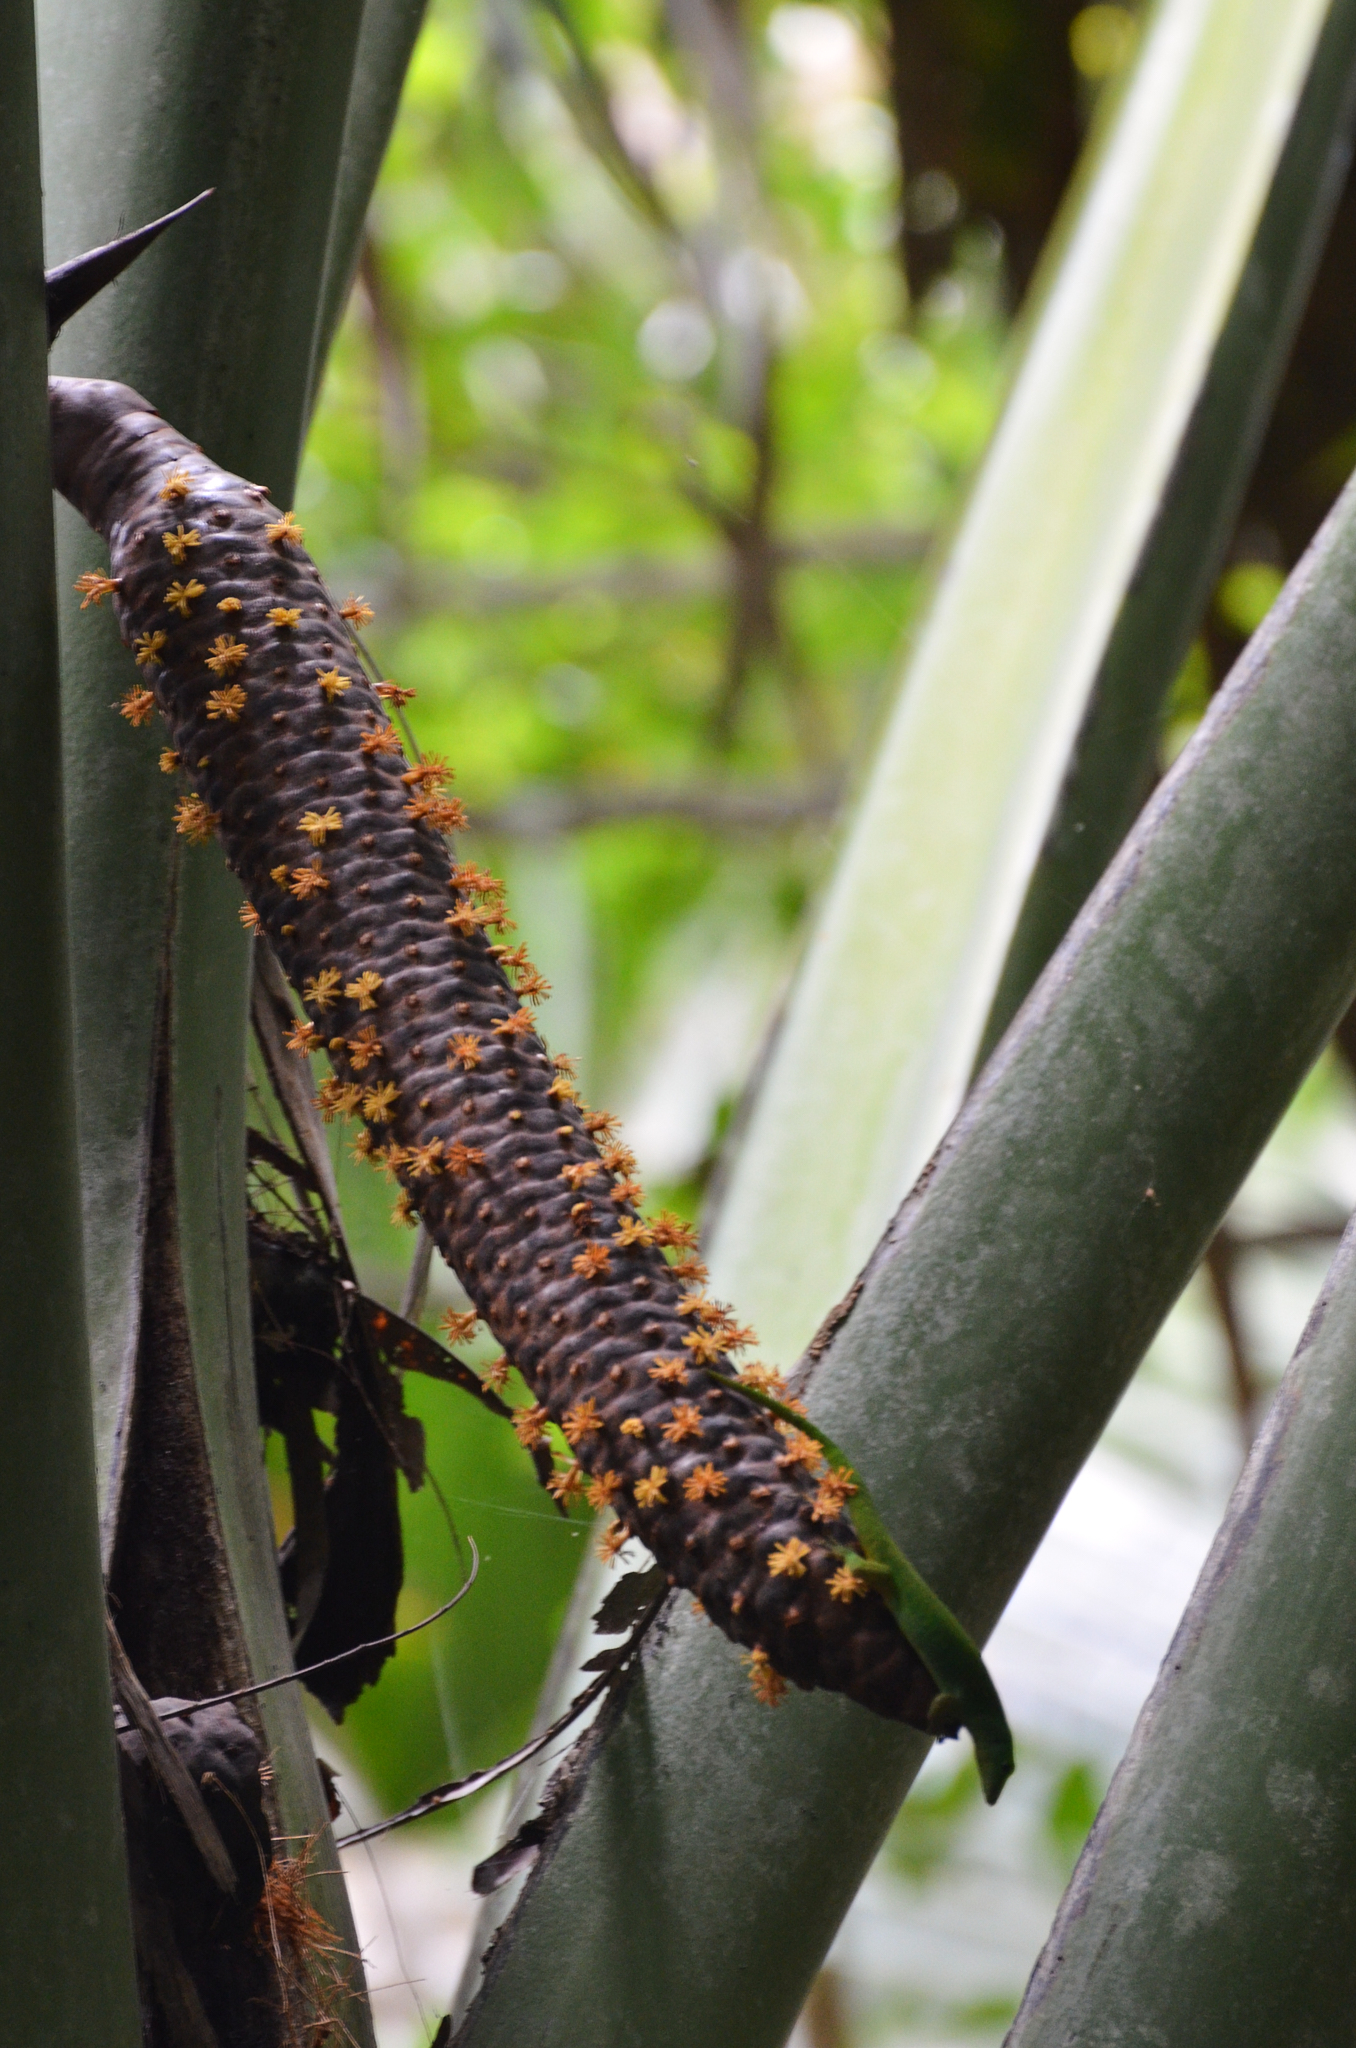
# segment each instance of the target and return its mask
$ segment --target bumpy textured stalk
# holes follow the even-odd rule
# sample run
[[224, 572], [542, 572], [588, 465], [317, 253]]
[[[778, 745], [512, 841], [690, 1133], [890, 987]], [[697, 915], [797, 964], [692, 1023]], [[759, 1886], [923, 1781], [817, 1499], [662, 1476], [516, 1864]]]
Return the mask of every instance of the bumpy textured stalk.
[[638, 1215], [639, 1186], [611, 1164], [485, 933], [498, 919], [474, 877], [455, 871], [444, 834], [457, 809], [407, 756], [293, 522], [269, 504], [265, 490], [220, 470], [127, 387], [93, 380], [51, 380], [55, 482], [110, 546], [110, 576], [81, 579], [94, 600], [108, 590], [142, 674], [123, 707], [134, 723], [158, 708], [170, 727], [170, 763], [188, 786], [177, 807], [181, 831], [217, 835], [310, 1018], [298, 1040], [327, 1046], [335, 1072], [327, 1100], [366, 1123], [358, 1146], [388, 1166], [537, 1400], [523, 1433], [551, 1418], [565, 1431], [591, 1502], [610, 1508], [728, 1635], [752, 1650], [754, 1683], [775, 1698], [774, 1671], [803, 1687], [837, 1689], [884, 1716], [924, 1727], [935, 1688], [882, 1599], [844, 1564], [856, 1538], [813, 1441], [796, 1437], [710, 1373], [744, 1337], [665, 1260], [660, 1233]]

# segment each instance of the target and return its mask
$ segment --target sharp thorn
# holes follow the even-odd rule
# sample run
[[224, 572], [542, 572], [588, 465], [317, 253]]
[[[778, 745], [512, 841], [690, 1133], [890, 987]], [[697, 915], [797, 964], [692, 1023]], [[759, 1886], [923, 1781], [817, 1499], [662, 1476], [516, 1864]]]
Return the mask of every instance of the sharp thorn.
[[48, 271], [45, 278], [49, 347], [66, 321], [115, 278], [166, 229], [211, 196], [215, 188], [209, 188], [190, 201], [145, 226], [94, 249]]

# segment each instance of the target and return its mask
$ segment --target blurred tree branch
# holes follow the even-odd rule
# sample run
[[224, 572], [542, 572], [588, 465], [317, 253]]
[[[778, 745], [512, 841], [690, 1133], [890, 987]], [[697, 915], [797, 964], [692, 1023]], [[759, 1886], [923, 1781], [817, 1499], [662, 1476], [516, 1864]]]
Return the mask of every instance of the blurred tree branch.
[[[448, 608], [481, 615], [550, 606], [579, 595], [598, 594], [623, 602], [681, 601], [728, 592], [733, 572], [730, 555], [711, 552], [686, 558], [637, 555], [582, 564], [577, 569], [539, 576], [513, 576], [411, 563], [402, 564], [399, 579], [387, 592], [386, 603], [405, 614]], [[799, 568], [887, 568], [915, 563], [923, 557], [932, 539], [928, 530], [865, 524], [791, 538], [765, 537], [763, 543], [776, 573]], [[721, 519], [737, 526], [737, 515], [726, 512]]]
[[1204, 1269], [1225, 1341], [1228, 1360], [1231, 1398], [1245, 1457], [1252, 1448], [1264, 1405], [1261, 1390], [1242, 1326], [1236, 1287], [1236, 1268], [1241, 1246], [1226, 1225], [1217, 1232], [1205, 1254]]
[[[1081, 0], [977, 0], [962, 9], [945, 0], [885, 0], [890, 99], [897, 126], [905, 189], [899, 232], [900, 255], [915, 304], [951, 263], [955, 228], [968, 216], [991, 217], [1003, 232], [1009, 283], [1014, 304], [1023, 297], [1076, 161], [1082, 138], [1079, 83], [1070, 54], [1069, 27]], [[953, 182], [959, 203], [949, 216], [942, 205], [911, 220], [907, 193], [919, 173], [941, 172]]]
[[719, 787], [706, 784], [649, 788], [544, 786], [522, 792], [492, 809], [477, 809], [473, 823], [479, 831], [527, 839], [546, 839], [594, 825], [644, 819], [669, 819], [693, 823], [718, 831], [764, 831], [832, 820], [842, 800], [844, 784], [837, 775], [800, 787]]
[[427, 453], [421, 409], [414, 392], [408, 348], [399, 323], [396, 294], [392, 291], [378, 243], [370, 233], [364, 236], [360, 254], [357, 279], [365, 305], [376, 363], [382, 447], [390, 485], [399, 490], [408, 489], [420, 475]]

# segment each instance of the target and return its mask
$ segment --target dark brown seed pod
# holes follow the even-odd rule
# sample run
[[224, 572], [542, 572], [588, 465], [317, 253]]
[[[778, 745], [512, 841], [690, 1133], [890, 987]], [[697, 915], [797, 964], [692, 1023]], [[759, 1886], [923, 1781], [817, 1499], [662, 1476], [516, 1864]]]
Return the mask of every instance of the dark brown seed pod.
[[640, 1218], [625, 1156], [603, 1151], [541, 1039], [486, 930], [502, 922], [489, 877], [454, 868], [443, 832], [463, 821], [436, 768], [410, 762], [292, 519], [271, 506], [265, 490], [220, 470], [124, 385], [56, 378], [51, 385], [55, 482], [110, 547], [111, 576], [80, 579], [93, 602], [109, 590], [141, 676], [121, 707], [135, 724], [159, 708], [170, 728], [169, 762], [185, 779], [176, 822], [190, 839], [217, 835], [308, 1014], [297, 1044], [327, 1047], [335, 1071], [321, 1102], [366, 1123], [358, 1144], [392, 1172], [539, 1404], [517, 1418], [526, 1441], [549, 1419], [561, 1425], [579, 1466], [567, 1481], [613, 1511], [727, 1634], [750, 1649], [754, 1689], [775, 1700], [780, 1673], [802, 1687], [838, 1690], [887, 1717], [923, 1726], [935, 1687], [880, 1597], [843, 1564], [857, 1539], [813, 1446], [707, 1375], [748, 1338], [665, 1262], [660, 1232]]

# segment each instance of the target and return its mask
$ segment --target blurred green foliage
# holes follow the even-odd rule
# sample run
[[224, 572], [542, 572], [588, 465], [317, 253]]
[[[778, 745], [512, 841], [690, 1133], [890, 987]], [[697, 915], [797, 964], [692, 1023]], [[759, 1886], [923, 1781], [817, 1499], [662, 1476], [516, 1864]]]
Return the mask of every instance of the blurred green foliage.
[[1057, 1783], [1048, 1810], [1048, 1828], [1051, 1844], [1064, 1879], [1070, 1874], [1095, 1819], [1105, 1789], [1089, 1765], [1083, 1762], [1076, 1762], [1070, 1766]]
[[901, 1809], [887, 1840], [886, 1858], [891, 1869], [914, 1882], [921, 1884], [955, 1856], [958, 1826], [963, 1817], [982, 1810], [981, 1784], [973, 1758], [967, 1756], [939, 1785], [927, 1779], [915, 1789]]
[[1285, 579], [1282, 570], [1273, 563], [1246, 559], [1235, 564], [1222, 577], [1216, 595], [1216, 605], [1222, 619], [1241, 638], [1246, 639], [1261, 623], [1281, 589]]

